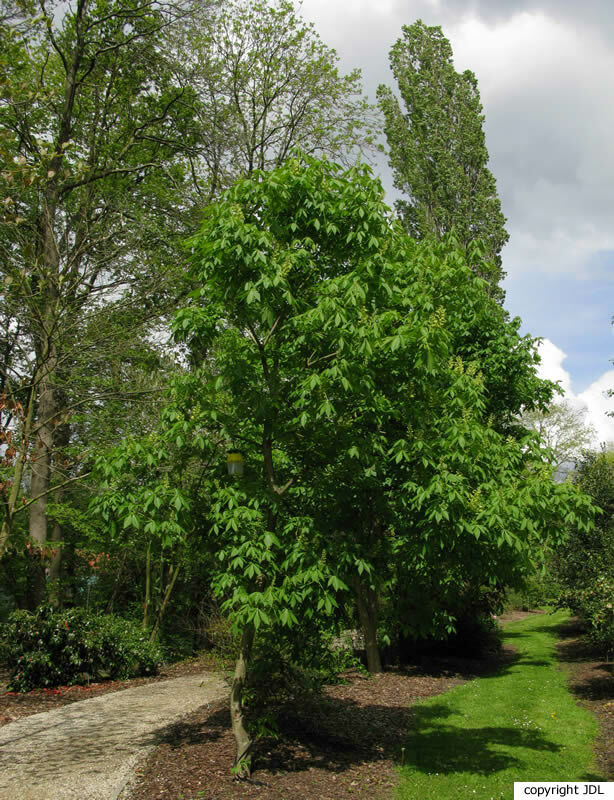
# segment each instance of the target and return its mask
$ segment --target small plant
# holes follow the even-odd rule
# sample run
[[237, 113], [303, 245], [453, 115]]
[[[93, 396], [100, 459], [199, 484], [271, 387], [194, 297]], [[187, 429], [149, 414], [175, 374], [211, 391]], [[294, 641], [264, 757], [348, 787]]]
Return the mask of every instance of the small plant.
[[0, 630], [0, 646], [3, 660], [11, 670], [10, 687], [13, 691], [25, 692], [35, 688], [45, 688], [63, 685], [82, 684], [101, 679], [124, 679], [136, 676], [155, 674], [162, 659], [159, 647], [149, 641], [147, 635], [134, 623], [115, 616], [90, 613], [81, 608], [58, 611], [44, 605], [35, 612], [15, 611], [9, 616], [9, 620]]
[[244, 700], [249, 731], [254, 741], [264, 738], [279, 739], [278, 713], [285, 707], [292, 707], [298, 702], [305, 702], [318, 695], [324, 686], [344, 681], [342, 672], [351, 669], [363, 669], [361, 662], [348, 648], [339, 648], [337, 631], [305, 621], [300, 632], [279, 629], [270, 634], [277, 646], [276, 650], [272, 648], [270, 637], [264, 636], [257, 641], [252, 667], [244, 693]]

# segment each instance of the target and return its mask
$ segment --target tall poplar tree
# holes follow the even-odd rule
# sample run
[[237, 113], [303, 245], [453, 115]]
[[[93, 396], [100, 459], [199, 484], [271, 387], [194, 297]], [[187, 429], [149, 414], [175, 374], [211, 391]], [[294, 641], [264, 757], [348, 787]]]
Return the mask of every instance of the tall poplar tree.
[[503, 277], [500, 253], [508, 238], [494, 177], [487, 166], [489, 159], [483, 127], [484, 120], [476, 76], [469, 70], [459, 73], [454, 70], [452, 48], [439, 26], [429, 27], [420, 20], [410, 26], [403, 26], [402, 35], [390, 50], [390, 65], [397, 83], [404, 110], [392, 89], [381, 84], [378, 90], [379, 105], [385, 119], [385, 129], [389, 150], [389, 161], [394, 177], [394, 185], [406, 196], [395, 205], [408, 233], [414, 237], [439, 239], [452, 229], [462, 246], [481, 238], [485, 248], [485, 260], [495, 267], [482, 273], [494, 289]]

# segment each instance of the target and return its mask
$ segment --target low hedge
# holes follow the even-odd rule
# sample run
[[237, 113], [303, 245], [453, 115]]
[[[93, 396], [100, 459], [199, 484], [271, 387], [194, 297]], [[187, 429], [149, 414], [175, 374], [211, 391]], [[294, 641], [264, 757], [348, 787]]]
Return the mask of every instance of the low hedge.
[[146, 633], [134, 623], [115, 616], [92, 613], [80, 608], [58, 611], [46, 606], [34, 612], [16, 611], [10, 614], [8, 622], [0, 628], [0, 658], [11, 669], [10, 690], [24, 692], [32, 689], [87, 683], [93, 680], [120, 679], [155, 674], [162, 660], [161, 650], [157, 645], [150, 642]]

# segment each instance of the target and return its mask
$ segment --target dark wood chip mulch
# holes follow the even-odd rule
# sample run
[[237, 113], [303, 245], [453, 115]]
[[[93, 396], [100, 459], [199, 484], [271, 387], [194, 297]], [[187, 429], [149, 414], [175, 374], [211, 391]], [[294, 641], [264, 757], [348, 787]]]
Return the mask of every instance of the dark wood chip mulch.
[[572, 620], [560, 627], [561, 640], [558, 644], [559, 658], [569, 675], [570, 688], [578, 700], [579, 704], [593, 713], [599, 721], [600, 733], [594, 746], [598, 768], [610, 781], [614, 781], [614, 663], [610, 660], [606, 660], [582, 636], [582, 629], [577, 620]]
[[[235, 781], [229, 771], [234, 752], [227, 702], [201, 708], [160, 733], [157, 747], [138, 770], [129, 800], [337, 800], [350, 797], [376, 799], [391, 797], [397, 778], [394, 767], [402, 761], [406, 734], [411, 722], [411, 706], [417, 700], [439, 694], [480, 674], [487, 674], [506, 661], [514, 660], [509, 649], [500, 657], [478, 662], [455, 659], [427, 660], [405, 671], [389, 671], [373, 679], [358, 672], [345, 675], [347, 683], [328, 687], [321, 698], [283, 710], [280, 716], [281, 739], [259, 741], [254, 755], [255, 767], [251, 781]], [[600, 658], [584, 641], [577, 623], [569, 622], [560, 630], [559, 656], [579, 703], [597, 716], [601, 730], [595, 749], [599, 768], [609, 780], [614, 780], [614, 665]], [[58, 690], [0, 695], [0, 724], [96, 695], [218, 667], [207, 657], [172, 665], [155, 677], [93, 684], [88, 687], [62, 687]]]
[[[167, 800], [181, 797], [186, 800], [337, 800], [354, 796], [375, 800], [390, 796], [397, 780], [395, 766], [402, 762], [407, 730], [411, 723], [411, 705], [417, 701], [443, 692], [493, 668], [500, 661], [474, 662], [449, 659], [403, 671], [390, 671], [373, 678], [357, 672], [345, 674], [346, 683], [326, 688], [321, 698], [282, 711], [279, 717], [281, 740], [260, 740], [254, 754], [254, 769], [251, 781], [235, 781], [229, 771], [235, 753], [227, 703], [222, 702], [209, 709], [200, 709], [166, 730], [155, 750], [138, 771], [138, 781], [132, 789], [129, 800]], [[509, 652], [502, 657], [506, 660], [513, 657]]]

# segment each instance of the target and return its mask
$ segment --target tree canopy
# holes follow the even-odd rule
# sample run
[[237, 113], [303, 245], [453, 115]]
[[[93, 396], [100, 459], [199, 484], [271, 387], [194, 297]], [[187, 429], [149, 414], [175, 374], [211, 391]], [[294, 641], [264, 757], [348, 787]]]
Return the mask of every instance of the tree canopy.
[[177, 34], [176, 47], [199, 99], [194, 108], [200, 138], [197, 156], [191, 162], [201, 197], [211, 200], [234, 181], [259, 169], [269, 169], [281, 165], [295, 147], [299, 147], [306, 153], [328, 157], [349, 164], [374, 149], [374, 137], [379, 128], [375, 110], [362, 94], [360, 69], [355, 69], [345, 76], [339, 70], [337, 53], [323, 42], [314, 27], [302, 18], [290, 0], [234, 0], [221, 6], [212, 24], [203, 24], [198, 15]]
[[483, 243], [487, 260], [495, 268], [483, 272], [494, 292], [502, 277], [500, 253], [508, 238], [494, 177], [487, 166], [489, 158], [484, 137], [482, 108], [476, 77], [469, 69], [460, 74], [454, 70], [452, 48], [439, 26], [429, 27], [419, 20], [411, 26], [403, 26], [402, 35], [390, 50], [390, 65], [398, 87], [404, 109], [393, 90], [383, 85], [378, 88], [379, 105], [385, 119], [385, 129], [395, 186], [406, 196], [395, 205], [407, 231], [416, 238], [433, 237], [437, 239], [453, 229], [462, 246], [479, 238]]
[[[233, 718], [237, 740], [237, 769], [248, 769], [250, 739], [243, 726], [241, 694], [255, 637], [266, 637], [273, 649], [278, 628], [301, 626], [306, 618], [333, 612], [342, 594], [353, 591], [368, 638], [375, 644], [378, 600], [412, 582], [430, 585], [431, 602], [398, 622], [408, 629], [454, 627], [451, 587], [510, 584], [530, 565], [532, 544], [556, 533], [566, 515], [588, 526], [590, 502], [570, 484], [555, 486], [534, 439], [511, 436], [495, 424], [485, 391], [496, 370], [483, 374], [478, 360], [465, 360], [462, 347], [468, 330], [491, 319], [489, 351], [504, 371], [508, 360], [524, 352], [526, 402], [533, 402], [545, 388], [535, 375], [534, 355], [471, 268], [480, 248], [460, 250], [453, 236], [439, 243], [415, 243], [396, 224], [366, 166], [344, 169], [330, 162], [298, 155], [277, 169], [238, 182], [209, 208], [200, 232], [190, 240], [194, 291], [189, 305], [175, 316], [174, 331], [190, 350], [190, 370], [173, 381], [171, 404], [164, 415], [161, 437], [193, 456], [202, 450], [193, 497], [185, 503], [200, 508], [201, 522], [189, 524], [204, 535], [212, 560], [213, 584], [242, 641], [233, 690]], [[241, 481], [223, 479], [225, 449], [242, 449], [248, 467]], [[147, 510], [139, 489], [133, 500], [124, 493], [123, 525], [135, 525]], [[164, 488], [149, 494], [164, 504]], [[152, 454], [152, 469], [165, 462]], [[379, 669], [375, 652], [369, 666]]]
[[[3, 213], [0, 228], [4, 293], [0, 301], [3, 325], [1, 380], [8, 407], [23, 409], [21, 437], [15, 437], [4, 492], [0, 555], [5, 551], [15, 522], [28, 513], [30, 538], [41, 548], [49, 536], [47, 503], [51, 493], [58, 504], [64, 488], [87, 473], [88, 454], [98, 438], [116, 438], [132, 431], [106, 425], [119, 415], [127, 425], [147, 422], [136, 411], [136, 399], [160, 388], [154, 374], [170, 365], [161, 321], [187, 289], [181, 240], [196, 228], [201, 206], [237, 178], [258, 168], [280, 164], [294, 145], [348, 160], [371, 146], [372, 110], [361, 94], [359, 70], [343, 77], [337, 69], [337, 56], [296, 13], [292, 3], [239, 2], [221, 7], [216, 3], [134, 3], [117, 0], [103, 6], [84, 0], [59, 15], [57, 3], [45, 3], [38, 12], [7, 0], [2, 5], [2, 95], [0, 99], [0, 151], [5, 167], [0, 177]], [[23, 500], [26, 463], [32, 470], [29, 497]], [[5, 411], [3, 423], [10, 426], [15, 415]]]

